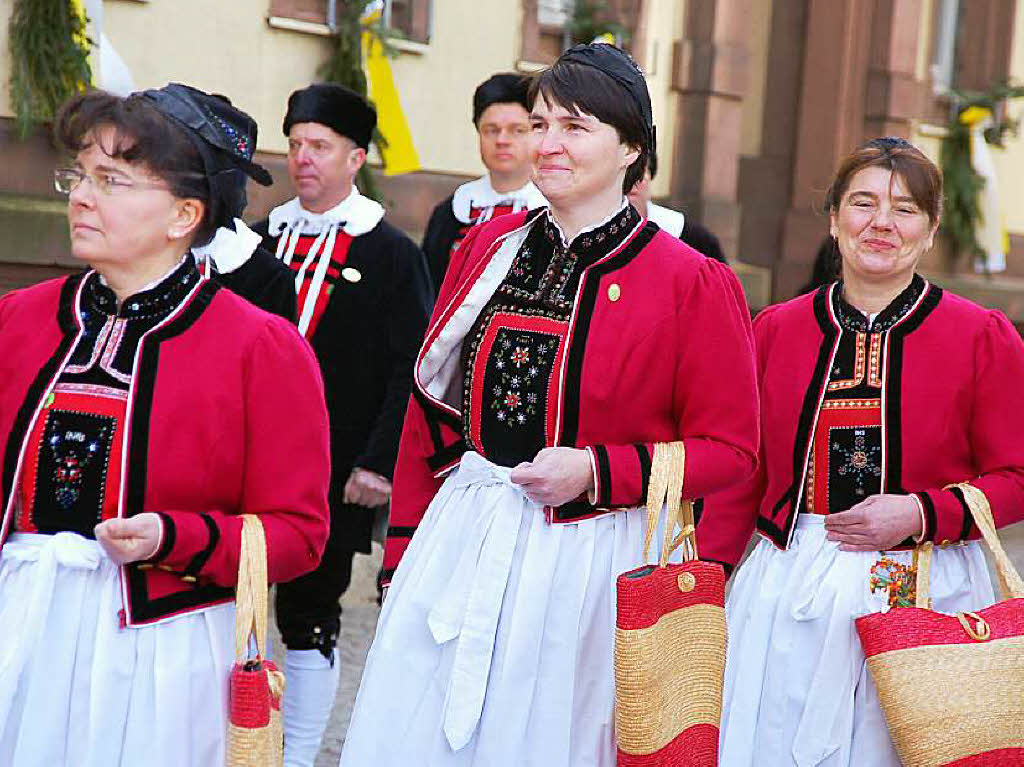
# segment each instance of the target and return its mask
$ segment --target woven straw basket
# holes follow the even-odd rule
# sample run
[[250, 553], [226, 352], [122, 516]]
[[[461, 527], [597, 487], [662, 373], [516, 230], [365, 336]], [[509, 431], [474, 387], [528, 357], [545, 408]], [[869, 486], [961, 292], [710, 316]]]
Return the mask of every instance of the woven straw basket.
[[[644, 566], [617, 577], [617, 614], [615, 649], [617, 764], [621, 767], [707, 767], [716, 765], [726, 649], [725, 576], [722, 566], [698, 560], [692, 503], [681, 502], [685, 452], [681, 442], [655, 446], [648, 493], [644, 553], [645, 562], [662, 507], [668, 507], [660, 564]], [[685, 543], [683, 564], [667, 564], [670, 554]]]
[[[238, 581], [236, 591], [236, 662], [230, 676], [230, 707], [226, 756], [227, 767], [281, 767], [283, 760], [283, 743], [281, 713], [281, 702], [284, 689], [284, 676], [272, 662], [265, 661], [268, 605], [267, 557], [263, 525], [255, 515], [243, 515], [243, 521]], [[256, 657], [249, 660], [248, 653], [251, 638], [255, 641]]]
[[968, 484], [959, 484], [973, 517], [993, 555], [1004, 601], [977, 613], [941, 614], [930, 609], [929, 578], [932, 544], [923, 544], [918, 553], [916, 606], [858, 617], [856, 625], [895, 747], [905, 767], [952, 765], [959, 767], [991, 767], [1024, 764], [1024, 584], [1000, 544], [989, 504], [983, 492]]

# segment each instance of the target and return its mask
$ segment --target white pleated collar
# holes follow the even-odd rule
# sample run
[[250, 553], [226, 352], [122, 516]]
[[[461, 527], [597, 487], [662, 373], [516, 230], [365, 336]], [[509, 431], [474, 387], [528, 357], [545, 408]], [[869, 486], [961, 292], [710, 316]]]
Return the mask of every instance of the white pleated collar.
[[303, 208], [297, 197], [273, 209], [269, 216], [269, 232], [271, 236], [278, 237], [286, 230], [293, 230], [297, 227], [301, 227], [300, 234], [315, 236], [332, 227], [339, 227], [348, 235], [354, 237], [368, 233], [380, 222], [384, 215], [384, 208], [377, 202], [361, 195], [354, 184], [350, 193], [343, 201], [333, 208], [323, 213], [314, 213]]
[[475, 220], [471, 214], [473, 208], [483, 209], [489, 213], [498, 204], [511, 204], [514, 212], [536, 208], [547, 204], [546, 199], [531, 181], [518, 189], [502, 193], [494, 190], [489, 175], [485, 175], [480, 178], [463, 184], [456, 189], [453, 196], [452, 208], [455, 218], [463, 224], [473, 224], [490, 219], [489, 214]]

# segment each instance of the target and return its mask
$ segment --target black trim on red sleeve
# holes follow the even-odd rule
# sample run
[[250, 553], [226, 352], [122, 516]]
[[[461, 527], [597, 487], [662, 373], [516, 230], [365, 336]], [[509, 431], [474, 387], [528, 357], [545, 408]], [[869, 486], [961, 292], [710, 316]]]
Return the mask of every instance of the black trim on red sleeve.
[[652, 461], [652, 457], [646, 444], [634, 444], [637, 453], [641, 472], [641, 502], [646, 503], [650, 480]]
[[612, 493], [612, 481], [610, 461], [607, 449], [604, 445], [593, 445], [593, 451], [598, 473], [598, 479], [599, 487], [596, 496], [596, 505], [609, 505]]
[[970, 534], [973, 526], [973, 517], [968, 504], [961, 488], [953, 486], [950, 490], [961, 506], [963, 511], [963, 515], [962, 524], [959, 536], [957, 540], [966, 540]]
[[220, 540], [221, 535], [219, 527], [209, 515], [205, 513], [198, 514], [207, 527], [208, 537], [207, 545], [188, 563], [184, 570], [185, 576], [197, 577], [213, 553]]
[[389, 526], [387, 530], [387, 537], [392, 538], [412, 538], [416, 531], [416, 526]]
[[694, 516], [694, 524], [696, 525], [700, 520], [703, 514], [705, 506], [705, 498], [697, 498], [692, 501], [693, 512]]
[[925, 518], [925, 529], [921, 541], [933, 540], [936, 529], [936, 512], [934, 502], [927, 492], [922, 491], [916, 494], [917, 497], [921, 502]]
[[173, 549], [176, 541], [176, 527], [173, 518], [166, 513], [158, 512], [162, 522], [163, 528], [163, 538], [160, 546], [154, 555], [147, 560], [149, 562], [159, 562], [168, 556]]

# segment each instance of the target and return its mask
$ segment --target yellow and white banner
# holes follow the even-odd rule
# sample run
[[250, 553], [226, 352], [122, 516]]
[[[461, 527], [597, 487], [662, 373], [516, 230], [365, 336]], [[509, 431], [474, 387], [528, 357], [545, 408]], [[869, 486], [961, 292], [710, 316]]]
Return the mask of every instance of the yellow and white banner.
[[994, 124], [991, 109], [973, 106], [964, 110], [959, 117], [960, 122], [969, 127], [971, 164], [975, 171], [985, 182], [979, 193], [980, 216], [975, 227], [975, 235], [984, 252], [983, 260], [975, 263], [975, 271], [981, 273], [995, 273], [1006, 271], [1006, 257], [1009, 247], [1008, 235], [1000, 208], [995, 160], [991, 148], [985, 139], [984, 131]]
[[89, 39], [94, 42], [90, 57], [90, 64], [92, 72], [92, 85], [124, 97], [137, 89], [130, 70], [104, 33], [103, 26], [103, 0], [69, 0], [73, 12], [87, 20], [85, 39], [79, 41], [84, 47]]
[[378, 116], [378, 127], [386, 142], [381, 152], [385, 175], [397, 175], [418, 170], [420, 166], [412, 135], [402, 107], [389, 60], [380, 41], [368, 27], [380, 20], [383, 6], [382, 0], [375, 0], [369, 3], [361, 19], [364, 29], [362, 36], [362, 48], [369, 93], [375, 104]]

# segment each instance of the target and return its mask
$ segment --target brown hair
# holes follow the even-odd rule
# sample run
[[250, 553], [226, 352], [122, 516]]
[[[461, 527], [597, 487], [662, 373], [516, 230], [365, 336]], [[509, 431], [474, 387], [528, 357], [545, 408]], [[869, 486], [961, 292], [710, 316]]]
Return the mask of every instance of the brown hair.
[[943, 196], [943, 182], [941, 172], [920, 150], [902, 138], [885, 137], [870, 140], [851, 152], [841, 163], [826, 194], [825, 212], [830, 214], [837, 212], [851, 180], [856, 173], [867, 167], [880, 167], [889, 169], [899, 176], [916, 205], [927, 214], [932, 225], [938, 222], [942, 214]]
[[192, 245], [203, 245], [211, 239], [217, 227], [212, 218], [211, 194], [201, 155], [181, 128], [138, 94], [123, 98], [101, 90], [91, 90], [73, 97], [63, 105], [54, 122], [54, 137], [57, 145], [64, 153], [75, 154], [86, 149], [93, 143], [95, 129], [103, 127], [112, 127], [116, 137], [110, 156], [135, 165], [143, 166], [168, 185], [171, 194], [180, 199], [197, 199], [204, 204], [204, 217], [193, 233]]
[[585, 113], [615, 128], [622, 143], [637, 149], [640, 153], [637, 159], [626, 169], [622, 193], [627, 194], [643, 176], [646, 169], [651, 148], [648, 141], [646, 124], [638, 105], [613, 78], [598, 69], [569, 61], [559, 61], [533, 78], [529, 86], [528, 99], [531, 108], [539, 96], [548, 104], [558, 104], [574, 115]]

